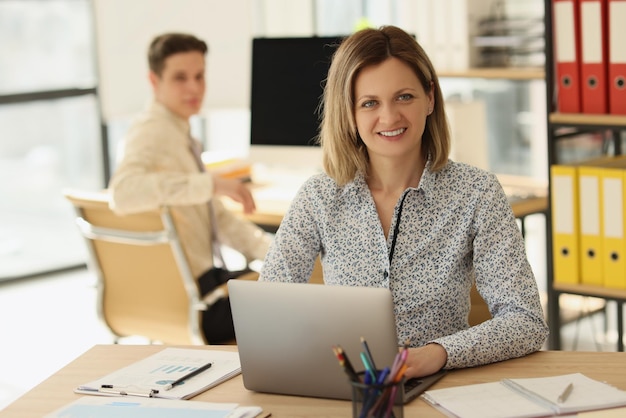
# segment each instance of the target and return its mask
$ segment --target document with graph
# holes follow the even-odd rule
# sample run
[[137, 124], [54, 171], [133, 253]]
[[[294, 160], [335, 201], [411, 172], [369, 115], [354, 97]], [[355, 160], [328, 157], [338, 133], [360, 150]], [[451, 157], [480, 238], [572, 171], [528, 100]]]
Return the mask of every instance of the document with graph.
[[163, 348], [163, 350], [148, 357], [96, 380], [79, 386], [73, 392], [92, 395], [129, 396], [175, 399], [188, 399], [221, 383], [241, 373], [241, 367], [238, 352], [204, 349]]

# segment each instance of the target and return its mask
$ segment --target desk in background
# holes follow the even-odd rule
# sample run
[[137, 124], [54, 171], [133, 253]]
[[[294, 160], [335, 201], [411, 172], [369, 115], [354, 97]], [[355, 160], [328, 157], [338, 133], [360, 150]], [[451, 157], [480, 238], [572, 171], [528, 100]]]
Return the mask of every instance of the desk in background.
[[[610, 352], [605, 353], [587, 352], [543, 351], [521, 358], [479, 367], [452, 371], [434, 385], [433, 389], [496, 381], [505, 378], [541, 377], [579, 372], [593, 379], [605, 382], [626, 391], [626, 353]], [[166, 348], [161, 345], [97, 345], [57, 372], [0, 412], [0, 418], [9, 417], [43, 416], [73, 401], [81, 395], [73, 394], [73, 389], [80, 384], [94, 380]], [[330, 418], [351, 416], [351, 402], [347, 401], [267, 394], [252, 392], [245, 389], [240, 375], [193, 398], [199, 400], [214, 402], [234, 402], [243, 405], [259, 405], [274, 418], [292, 418], [322, 416]], [[419, 397], [405, 406], [405, 416], [425, 418], [444, 416]], [[236, 350], [236, 346], [211, 346], [210, 349]]]
[[[257, 208], [256, 212], [245, 216], [250, 220], [269, 232], [275, 233], [293, 198], [302, 184], [312, 173], [305, 170], [297, 172], [287, 170], [283, 173], [279, 170], [267, 175], [262, 175], [259, 180], [255, 179], [250, 186], [256, 202]], [[537, 214], [545, 214], [548, 208], [547, 191], [547, 183], [539, 181], [526, 177], [499, 174], [498, 178], [509, 198], [514, 215], [520, 220], [522, 235], [525, 235], [525, 218], [530, 215]], [[230, 210], [241, 213], [241, 206], [229, 199], [225, 198], [224, 203]]]

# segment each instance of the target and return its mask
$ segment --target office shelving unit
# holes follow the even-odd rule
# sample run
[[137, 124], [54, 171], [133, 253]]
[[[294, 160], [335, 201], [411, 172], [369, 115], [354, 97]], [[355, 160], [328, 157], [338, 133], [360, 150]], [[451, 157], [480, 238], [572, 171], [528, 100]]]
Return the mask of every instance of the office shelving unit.
[[[551, 166], [559, 163], [557, 151], [557, 141], [567, 141], [572, 133], [601, 132], [612, 144], [613, 154], [617, 155], [622, 154], [622, 134], [626, 129], [626, 116], [554, 113], [554, 87], [555, 83], [554, 66], [552, 6], [554, 0], [545, 0], [545, 37], [546, 63], [545, 74], [546, 84], [548, 143], [548, 164]], [[560, 329], [561, 325], [559, 298], [560, 294], [571, 294], [596, 297], [615, 302], [617, 307], [617, 351], [624, 351], [623, 336], [623, 305], [626, 301], [626, 290], [580, 284], [571, 284], [555, 283], [553, 279], [552, 238], [552, 227], [551, 210], [548, 210], [546, 227], [547, 243], [548, 324], [551, 330], [548, 348], [556, 350], [561, 349]], [[551, 197], [553, 186], [550, 181], [548, 193]], [[563, 133], [563, 128], [567, 128], [567, 133]]]
[[438, 76], [441, 78], [475, 78], [494, 79], [517, 80], [523, 81], [526, 80], [539, 80], [544, 79], [544, 70], [540, 68], [514, 68], [473, 68], [465, 70], [446, 70], [438, 71]]
[[[466, 162], [483, 167], [487, 163], [490, 170], [500, 173], [505, 173], [531, 179], [536, 176], [543, 177], [532, 162], [532, 155], [545, 149], [545, 130], [543, 123], [533, 124], [529, 115], [533, 119], [544, 118], [543, 106], [534, 107], [533, 103], [545, 101], [544, 67], [475, 67], [463, 69], [437, 69], [444, 99], [453, 105], [448, 114], [453, 136], [462, 135], [460, 144], [467, 144], [471, 141], [477, 141], [472, 150], [462, 145], [459, 150], [462, 156], [474, 155], [474, 159]], [[466, 107], [470, 113], [479, 117], [473, 120], [464, 113]], [[484, 105], [485, 116], [482, 121], [482, 110], [474, 105]], [[468, 123], [472, 123], [475, 130], [468, 130]], [[479, 137], [475, 136], [484, 131], [486, 135]]]

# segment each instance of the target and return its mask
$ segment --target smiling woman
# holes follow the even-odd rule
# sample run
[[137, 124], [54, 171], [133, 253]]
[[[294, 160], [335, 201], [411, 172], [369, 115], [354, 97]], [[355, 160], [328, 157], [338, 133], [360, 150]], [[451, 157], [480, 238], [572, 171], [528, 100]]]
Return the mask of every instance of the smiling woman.
[[[368, 183], [378, 211], [383, 230], [388, 237], [395, 204], [407, 187], [418, 187], [426, 161], [422, 153], [422, 138], [426, 124], [426, 119], [432, 112], [434, 97], [432, 83], [427, 84], [428, 90], [424, 89], [414, 71], [405, 63], [399, 59], [391, 57], [380, 63], [363, 68], [356, 80], [354, 89], [355, 103], [355, 118], [358, 141], [362, 141], [368, 151], [369, 162]], [[403, 172], [404, 179], [391, 185], [387, 178], [390, 166], [398, 173]]]
[[[427, 55], [413, 37], [394, 25], [358, 31], [344, 40], [333, 57], [323, 97], [323, 117], [320, 137], [325, 171], [308, 179], [295, 197], [278, 230], [265, 261], [259, 280], [294, 282], [307, 282], [316, 258], [320, 254], [325, 284], [389, 288], [393, 296], [398, 345], [409, 344], [407, 377], [431, 375], [442, 368], [450, 369], [475, 366], [522, 356], [540, 349], [548, 335], [536, 283], [525, 252], [524, 242], [505, 194], [495, 175], [479, 168], [449, 160], [450, 137], [437, 75]], [[493, 317], [477, 326], [468, 324], [471, 289], [474, 285], [487, 304]]]
[[[379, 159], [383, 161], [399, 157], [410, 162], [412, 169], [406, 181], [413, 187], [417, 187], [425, 162], [421, 155], [421, 144], [427, 117], [432, 111], [434, 96], [431, 84], [426, 92], [415, 74], [407, 64], [396, 58], [391, 57], [379, 64], [364, 68], [355, 82], [355, 117], [358, 137], [367, 147], [371, 167], [375, 168], [378, 164], [373, 161]], [[370, 170], [371, 181], [375, 181], [376, 173]], [[416, 165], [415, 160], [421, 161]]]

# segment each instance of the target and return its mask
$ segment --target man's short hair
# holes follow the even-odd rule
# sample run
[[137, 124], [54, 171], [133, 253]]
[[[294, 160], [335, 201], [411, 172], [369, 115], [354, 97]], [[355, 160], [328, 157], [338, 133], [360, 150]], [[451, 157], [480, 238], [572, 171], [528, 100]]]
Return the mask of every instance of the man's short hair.
[[148, 62], [150, 70], [160, 77], [164, 68], [166, 59], [173, 54], [196, 51], [205, 54], [209, 51], [206, 43], [192, 35], [181, 33], [165, 33], [154, 38], [149, 47], [148, 54]]

